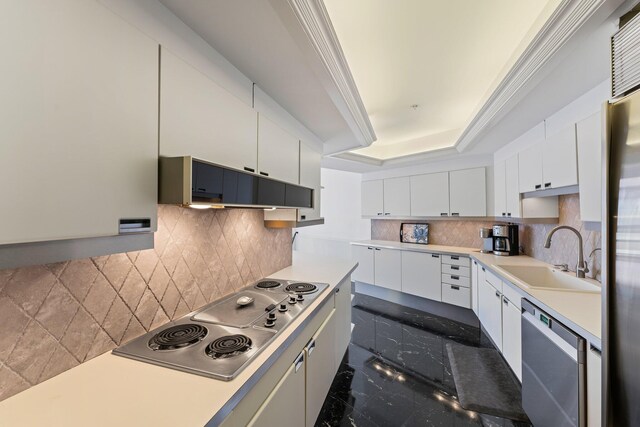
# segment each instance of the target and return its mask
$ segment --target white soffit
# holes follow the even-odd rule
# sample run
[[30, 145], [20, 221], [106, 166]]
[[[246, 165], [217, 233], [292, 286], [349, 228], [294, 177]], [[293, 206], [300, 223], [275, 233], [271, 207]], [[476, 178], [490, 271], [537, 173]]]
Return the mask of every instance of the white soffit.
[[440, 1], [406, 0], [390, 2], [386, 0], [323, 0], [378, 139], [371, 146], [353, 151], [358, 155], [385, 160], [454, 147], [466, 127], [558, 5], [561, 0], [485, 0], [481, 1], [457, 0]]

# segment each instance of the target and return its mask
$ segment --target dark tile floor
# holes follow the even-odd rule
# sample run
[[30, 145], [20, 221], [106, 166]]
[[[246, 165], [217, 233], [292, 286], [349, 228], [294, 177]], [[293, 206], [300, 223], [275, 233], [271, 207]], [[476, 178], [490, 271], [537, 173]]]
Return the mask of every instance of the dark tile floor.
[[492, 347], [488, 339], [478, 328], [357, 293], [353, 301], [352, 320], [355, 325], [351, 341], [317, 421], [316, 426], [479, 426], [509, 426], [520, 427], [528, 425], [497, 417], [465, 410], [459, 406], [456, 397], [456, 390], [447, 355], [446, 344], [452, 342], [479, 347]]

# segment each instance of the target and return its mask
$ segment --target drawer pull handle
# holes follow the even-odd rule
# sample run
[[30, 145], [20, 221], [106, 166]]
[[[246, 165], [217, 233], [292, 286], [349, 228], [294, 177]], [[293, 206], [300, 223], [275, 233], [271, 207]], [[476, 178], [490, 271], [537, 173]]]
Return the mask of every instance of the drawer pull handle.
[[547, 183], [546, 184], [545, 182], [544, 187], [547, 188], [551, 187], [551, 182]]
[[295, 365], [295, 372], [299, 372], [298, 371], [302, 366], [304, 363], [304, 352], [302, 352], [296, 359], [294, 363]]
[[460, 290], [460, 287], [458, 286], [451, 285], [451, 289], [454, 290]]
[[261, 171], [260, 174], [261, 175], [268, 177], [270, 175], [268, 174], [270, 173]]
[[377, 214], [378, 216], [382, 215], [382, 212], [378, 212]]
[[451, 256], [451, 259], [454, 260], [459, 260], [459, 256]]
[[458, 216], [461, 215], [457, 212], [452, 212], [451, 215], [454, 216]]
[[373, 250], [373, 247], [367, 247], [368, 250]]
[[388, 213], [384, 213], [384, 215], [390, 215], [390, 213], [386, 212]]
[[437, 254], [432, 254], [431, 256], [434, 258], [438, 258], [441, 257]]
[[460, 278], [459, 276], [455, 275], [451, 275], [451, 279], [455, 280], [459, 280]]
[[506, 213], [504, 212], [502, 212], [502, 216], [506, 216]]
[[450, 268], [453, 270], [459, 270], [459, 266], [451, 266]]
[[377, 248], [373, 248], [377, 251], [380, 251], [382, 249], [375, 247]]
[[253, 168], [248, 167], [244, 167], [244, 170], [249, 172], [254, 173], [255, 171], [255, 169]]
[[506, 214], [508, 215], [506, 216], [511, 217], [511, 213], [510, 212]]
[[509, 304], [509, 300], [505, 297], [503, 297], [503, 302], [506, 306], [507, 305]]
[[497, 296], [499, 299], [501, 295], [500, 294], [497, 290], [495, 293], [496, 298]]
[[535, 184], [535, 188], [536, 190], [541, 189], [542, 185], [541, 187], [541, 184], [537, 184], [536, 186]]
[[440, 213], [440, 216], [448, 216], [448, 213]]
[[482, 266], [482, 271], [485, 272], [486, 271], [484, 266], [483, 268]]

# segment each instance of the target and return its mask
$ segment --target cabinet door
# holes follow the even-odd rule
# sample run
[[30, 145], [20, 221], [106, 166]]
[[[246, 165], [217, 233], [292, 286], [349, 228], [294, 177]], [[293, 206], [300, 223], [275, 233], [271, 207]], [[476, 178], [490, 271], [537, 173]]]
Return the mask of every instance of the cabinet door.
[[495, 216], [507, 216], [506, 184], [506, 170], [505, 161], [494, 163], [494, 212]]
[[479, 318], [482, 325], [487, 332], [497, 348], [502, 351], [502, 294], [486, 281], [482, 281], [479, 285], [478, 301], [479, 305]]
[[576, 139], [576, 128], [573, 124], [547, 137], [543, 146], [543, 188], [556, 188], [574, 185], [578, 184], [577, 154]]
[[518, 155], [515, 155], [505, 161], [505, 196], [507, 216], [519, 218], [522, 217], [520, 198], [518, 169], [519, 167]]
[[6, 244], [118, 235], [120, 218], [150, 218], [152, 231], [156, 229], [157, 204], [158, 72], [158, 44], [97, 2], [61, 0], [57, 1], [23, 1], [6, 3], [0, 28], [3, 59], [0, 106], [3, 122], [0, 128], [0, 195], [3, 201], [2, 218], [0, 222], [0, 244]]
[[358, 263], [358, 266], [352, 275], [352, 280], [370, 284], [374, 284], [374, 248], [366, 246], [352, 245], [351, 247], [353, 260]]
[[484, 282], [484, 268], [478, 262], [474, 260], [472, 266], [471, 272], [472, 276], [471, 287], [471, 297], [472, 309], [477, 316], [479, 316], [479, 302], [478, 298], [479, 290], [479, 284]]
[[542, 150], [543, 140], [531, 147], [522, 151], [518, 155], [518, 173], [519, 181], [518, 185], [520, 194], [521, 193], [529, 192], [542, 189], [543, 178], [542, 171]]
[[375, 248], [375, 256], [374, 269], [375, 273], [374, 278], [375, 285], [398, 291], [401, 291], [401, 281], [402, 277], [401, 270], [401, 251], [397, 250], [379, 248]]
[[402, 292], [438, 301], [441, 301], [441, 262], [439, 254], [435, 254], [416, 252], [405, 251], [401, 252], [402, 272], [401, 280], [402, 286]]
[[351, 280], [344, 280], [335, 290], [335, 331], [336, 342], [335, 347], [335, 368], [337, 370], [347, 349], [351, 339]]
[[300, 142], [300, 185], [313, 189], [313, 208], [309, 209], [298, 209], [298, 220], [309, 220], [321, 218], [321, 162], [322, 154], [307, 146], [304, 142]]
[[[306, 359], [306, 426], [313, 426], [319, 414], [336, 373], [335, 361], [335, 310], [332, 310], [328, 317], [307, 345], [305, 349]], [[296, 406], [290, 405], [286, 413], [291, 411], [300, 412], [301, 406]], [[282, 419], [278, 424], [262, 424], [265, 426], [278, 425], [282, 425]], [[304, 424], [297, 424], [291, 423], [287, 419], [287, 425], [295, 426]]]
[[363, 181], [362, 185], [361, 199], [362, 205], [361, 204], [362, 216], [383, 216], [383, 180], [374, 180], [372, 181]]
[[587, 427], [600, 427], [602, 423], [601, 416], [602, 404], [601, 400], [602, 396], [602, 373], [601, 356], [600, 351], [592, 347], [591, 346], [587, 353]]
[[411, 212], [410, 207], [410, 177], [401, 177], [399, 178], [384, 179], [383, 199], [384, 215], [389, 216], [410, 216]]
[[450, 212], [452, 216], [469, 216], [473, 217], [486, 216], [487, 212], [486, 207], [486, 183], [485, 168], [469, 169], [449, 172], [450, 180]]
[[262, 114], [259, 114], [258, 123], [258, 172], [262, 175], [290, 183], [299, 184], [299, 139], [286, 131]]
[[[304, 352], [299, 355], [247, 425], [249, 427], [277, 426], [282, 425], [283, 417], [286, 416], [287, 424], [294, 426], [304, 426], [306, 421], [305, 411], [300, 409], [305, 407], [305, 378], [306, 374], [305, 359]], [[295, 407], [295, 411], [290, 409]]]
[[160, 125], [160, 155], [169, 157], [190, 155], [197, 158], [233, 168], [255, 170], [257, 166], [257, 113], [249, 106], [245, 104], [197, 70], [163, 47], [161, 56]]
[[579, 184], [580, 200], [580, 219], [583, 221], [601, 221], [602, 198], [602, 145], [601, 114], [597, 113], [581, 121], [576, 124], [577, 140]]
[[502, 317], [502, 351], [504, 357], [520, 381], [522, 378], [522, 364], [521, 341], [521, 310], [507, 298], [503, 296]]
[[411, 216], [445, 216], [449, 215], [449, 176], [448, 172], [412, 176], [410, 179], [411, 199]]

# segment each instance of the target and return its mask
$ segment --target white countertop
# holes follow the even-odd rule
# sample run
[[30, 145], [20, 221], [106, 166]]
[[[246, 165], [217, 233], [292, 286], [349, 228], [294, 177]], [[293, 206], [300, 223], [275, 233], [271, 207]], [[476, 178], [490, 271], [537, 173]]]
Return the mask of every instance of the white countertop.
[[601, 341], [601, 321], [602, 317], [601, 294], [566, 290], [542, 290], [529, 288], [528, 285], [499, 267], [503, 265], [534, 266], [551, 266], [534, 258], [523, 255], [506, 257], [480, 253], [478, 249], [461, 247], [434, 245], [430, 244], [426, 245], [379, 240], [352, 241], [352, 245], [371, 246], [390, 249], [461, 255], [465, 255], [475, 259], [491, 271], [516, 287], [535, 304], [598, 347]]
[[[0, 425], [25, 427], [34, 426], [204, 426], [258, 370], [307, 317], [303, 314], [291, 324], [232, 381], [220, 381], [132, 360], [106, 353], [12, 397], [0, 403]], [[322, 282], [331, 284], [325, 293], [329, 292], [356, 268], [355, 262], [294, 253], [293, 265], [271, 275], [275, 278]], [[325, 299], [318, 297], [304, 314], [312, 313]], [[171, 411], [171, 407], [190, 410]]]
[[594, 344], [599, 347], [601, 340], [602, 299], [600, 293], [593, 293], [565, 290], [543, 290], [528, 288], [527, 284], [499, 267], [508, 265], [527, 266], [551, 266], [546, 263], [524, 255], [507, 257], [498, 256], [490, 254], [474, 253], [470, 256], [504, 280], [514, 285], [525, 294], [532, 298], [531, 302], [538, 306], [552, 316]]
[[475, 248], [470, 248], [450, 246], [427, 244], [428, 245], [423, 244], [405, 243], [381, 240], [363, 240], [361, 241], [357, 241], [351, 242], [352, 245], [365, 246], [373, 246], [383, 248], [410, 251], [434, 253], [438, 253], [469, 256], [471, 254], [479, 250]]

